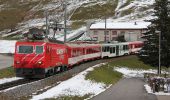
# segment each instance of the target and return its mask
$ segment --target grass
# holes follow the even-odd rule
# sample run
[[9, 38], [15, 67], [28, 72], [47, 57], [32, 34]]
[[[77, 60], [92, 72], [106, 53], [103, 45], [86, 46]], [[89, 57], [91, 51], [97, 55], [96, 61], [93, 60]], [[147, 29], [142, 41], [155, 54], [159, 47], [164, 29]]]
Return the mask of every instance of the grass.
[[15, 27], [18, 23], [23, 21], [24, 19], [24, 18], [29, 10], [37, 4], [37, 2], [32, 2], [24, 4], [21, 5], [19, 2], [20, 1], [11, 0], [13, 1], [5, 1], [7, 2], [2, 1], [2, 3], [6, 3], [10, 6], [0, 11], [0, 17], [1, 15], [0, 19], [0, 23], [1, 21], [0, 26], [0, 30], [7, 29], [7, 28], [12, 29], [16, 28]]
[[43, 100], [83, 100], [90, 97], [90, 94], [88, 94], [82, 97], [78, 96], [63, 96], [56, 98], [48, 98]]
[[[100, 67], [94, 68], [96, 69], [92, 71], [87, 74], [86, 79], [88, 79], [98, 82], [102, 82], [108, 85], [109, 84], [114, 84], [121, 79], [122, 75], [121, 73], [114, 71], [113, 70], [114, 67], [126, 67], [132, 69], [145, 69], [143, 70], [152, 69], [156, 69], [155, 67], [148, 65], [144, 64], [143, 62], [139, 60], [137, 56], [131, 56], [124, 59], [120, 60], [115, 60], [111, 62], [110, 62], [107, 64]], [[114, 57], [113, 59], [115, 59]]]
[[16, 76], [15, 75], [15, 73], [13, 67], [11, 66], [12, 67], [5, 68], [0, 70], [0, 79], [4, 78], [8, 78]]
[[0, 39], [9, 40], [19, 40], [23, 38], [22, 34], [18, 33], [19, 34], [14, 34], [4, 37], [0, 38]]
[[129, 59], [129, 57], [126, 59], [114, 61], [109, 63], [110, 66], [119, 67], [125, 67], [133, 69], [146, 69], [144, 70], [151, 69], [155, 69], [155, 67], [148, 65], [144, 64], [142, 61], [141, 62], [137, 56], [131, 56]]
[[123, 16], [128, 15], [134, 12], [134, 9], [132, 8], [130, 9], [124, 10], [121, 12], [121, 16]]
[[112, 67], [107, 64], [108, 65], [104, 65], [100, 67], [95, 68], [94, 70], [90, 72], [86, 75], [86, 79], [89, 79], [97, 82], [101, 82], [108, 85], [110, 84], [114, 84], [119, 81], [120, 78], [121, 80], [122, 74], [121, 73], [114, 71], [113, 72], [113, 67]]
[[71, 27], [73, 30], [76, 29], [80, 28], [81, 26], [86, 25], [86, 22], [82, 21], [77, 21], [72, 23]]
[[115, 2], [109, 2], [105, 4], [99, 5], [101, 4], [98, 4], [90, 6], [83, 6], [77, 9], [74, 14], [71, 18], [71, 20], [85, 20], [99, 18], [103, 18], [104, 16], [109, 17], [114, 16], [115, 12], [114, 11], [117, 6], [117, 4], [118, 0], [115, 0]]

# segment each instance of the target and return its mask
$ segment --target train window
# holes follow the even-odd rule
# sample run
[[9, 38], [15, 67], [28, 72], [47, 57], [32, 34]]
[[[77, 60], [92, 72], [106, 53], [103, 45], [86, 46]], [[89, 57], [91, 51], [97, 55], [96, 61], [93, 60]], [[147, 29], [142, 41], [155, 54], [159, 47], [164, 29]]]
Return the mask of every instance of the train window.
[[102, 47], [102, 51], [104, 52], [105, 51], [105, 47]]
[[123, 45], [123, 50], [128, 50], [128, 45]]
[[33, 46], [19, 46], [18, 49], [18, 53], [28, 54], [33, 53]]
[[111, 51], [110, 50], [109, 46], [108, 48], [107, 46], [107, 52]]
[[43, 53], [43, 46], [36, 46], [36, 54], [39, 54]]
[[110, 53], [113, 53], [113, 50], [111, 46], [110, 49]]
[[115, 47], [113, 47], [113, 53], [115, 53]]
[[115, 47], [110, 47], [110, 53], [115, 53]]
[[104, 47], [104, 52], [109, 52], [110, 50], [109, 49], [111, 48], [108, 47]]

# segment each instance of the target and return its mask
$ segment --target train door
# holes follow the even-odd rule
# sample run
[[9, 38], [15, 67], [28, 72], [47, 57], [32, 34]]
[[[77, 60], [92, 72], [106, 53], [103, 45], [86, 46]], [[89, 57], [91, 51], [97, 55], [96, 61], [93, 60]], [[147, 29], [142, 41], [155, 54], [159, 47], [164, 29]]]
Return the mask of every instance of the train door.
[[119, 56], [119, 46], [117, 44], [116, 49], [116, 56]]
[[115, 57], [116, 56], [115, 51], [115, 47], [110, 47], [110, 56], [108, 57]]

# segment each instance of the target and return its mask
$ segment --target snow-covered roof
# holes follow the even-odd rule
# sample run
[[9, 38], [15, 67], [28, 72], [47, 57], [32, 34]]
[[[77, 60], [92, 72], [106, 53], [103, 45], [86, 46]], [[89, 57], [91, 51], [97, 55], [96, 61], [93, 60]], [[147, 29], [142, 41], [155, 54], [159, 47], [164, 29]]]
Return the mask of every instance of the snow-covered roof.
[[[113, 23], [109, 22], [107, 23], [106, 24], [106, 28], [109, 29], [147, 29], [147, 27], [152, 23], [148, 22], [111, 22]], [[93, 29], [105, 29], [105, 23], [94, 23], [96, 24], [92, 24], [90, 27], [91, 31]]]

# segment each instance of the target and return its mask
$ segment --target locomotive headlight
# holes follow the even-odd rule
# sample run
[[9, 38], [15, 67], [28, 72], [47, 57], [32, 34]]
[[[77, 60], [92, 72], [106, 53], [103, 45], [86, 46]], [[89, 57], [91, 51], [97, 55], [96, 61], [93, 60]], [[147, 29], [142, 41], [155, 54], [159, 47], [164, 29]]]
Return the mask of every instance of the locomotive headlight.
[[38, 64], [42, 64], [42, 61], [39, 61]]
[[16, 64], [19, 64], [21, 62], [17, 61], [16, 60]]

